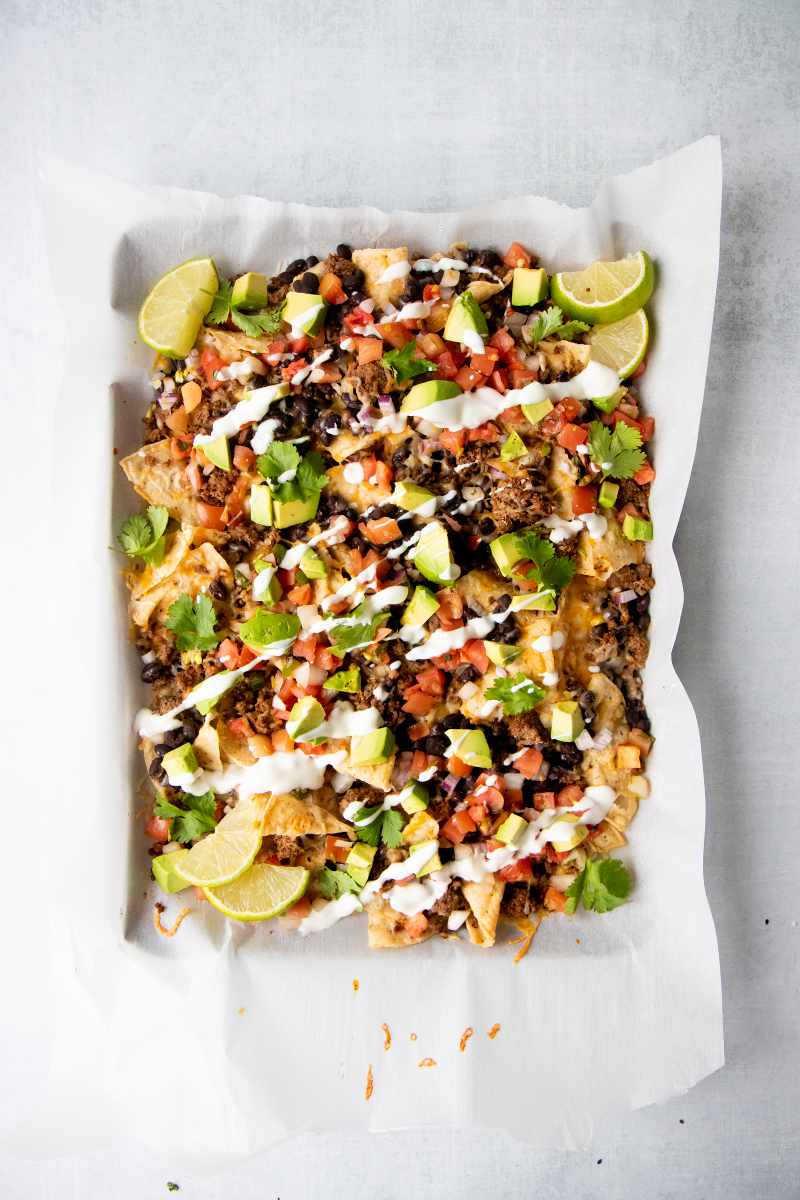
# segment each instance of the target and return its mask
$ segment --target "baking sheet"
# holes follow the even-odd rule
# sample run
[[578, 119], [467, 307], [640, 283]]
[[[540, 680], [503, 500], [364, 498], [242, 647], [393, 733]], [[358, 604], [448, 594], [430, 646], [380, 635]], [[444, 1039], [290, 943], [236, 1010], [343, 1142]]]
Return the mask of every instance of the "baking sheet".
[[[66, 823], [48, 863], [53, 895], [49, 935], [56, 1050], [37, 1125], [19, 1132], [22, 1147], [39, 1154], [120, 1140], [162, 1147], [165, 1120], [174, 1153], [204, 1161], [251, 1153], [298, 1129], [382, 1129], [473, 1124], [502, 1127], [540, 1146], [585, 1144], [596, 1118], [667, 1098], [693, 1085], [723, 1062], [719, 962], [702, 877], [704, 796], [697, 720], [669, 659], [682, 609], [682, 590], [671, 543], [688, 483], [702, 403], [717, 274], [721, 170], [718, 139], [708, 137], [651, 166], [604, 183], [591, 207], [577, 211], [540, 198], [520, 197], [456, 214], [383, 213], [369, 208], [335, 210], [166, 189], [141, 189], [54, 161], [45, 164], [48, 234], [54, 285], [64, 311], [72, 350], [59, 407], [54, 501], [60, 514], [60, 597], [82, 651], [57, 671], [58, 711], [69, 713], [53, 751], [68, 765], [58, 803], [82, 819]], [[611, 914], [545, 921], [527, 958], [515, 965], [510, 947], [487, 951], [438, 939], [406, 952], [367, 952], [365, 923], [351, 919], [323, 936], [300, 940], [269, 925], [237, 928], [203, 906], [170, 942], [156, 936], [150, 924], [152, 901], [136, 786], [142, 772], [130, 723], [142, 699], [135, 653], [129, 646], [113, 531], [133, 503], [116, 461], [138, 443], [150, 355], [135, 339], [135, 311], [154, 278], [183, 258], [210, 252], [227, 275], [248, 267], [263, 268], [346, 241], [356, 245], [407, 244], [428, 252], [457, 240], [502, 246], [515, 238], [531, 246], [551, 270], [647, 248], [660, 273], [653, 303], [655, 337], [641, 391], [658, 427], [652, 508], [657, 537], [649, 551], [657, 581], [645, 692], [657, 740], [648, 771], [654, 792], [642, 805], [624, 854], [637, 876], [633, 901]], [[458, 1039], [468, 1025], [477, 1031], [461, 1053]], [[363, 1087], [371, 1064], [375, 1091], [366, 1102]], [[392, 1032], [392, 1049], [384, 1051], [384, 1022]]]

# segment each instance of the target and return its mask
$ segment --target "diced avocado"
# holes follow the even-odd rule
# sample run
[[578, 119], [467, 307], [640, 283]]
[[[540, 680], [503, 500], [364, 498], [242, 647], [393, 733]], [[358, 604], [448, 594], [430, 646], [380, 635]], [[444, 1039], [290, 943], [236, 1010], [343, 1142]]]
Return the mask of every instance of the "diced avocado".
[[350, 745], [350, 759], [353, 766], [363, 766], [376, 765], [388, 761], [395, 752], [395, 739], [391, 730], [387, 727], [382, 727], [369, 733], [352, 737]]
[[591, 403], [598, 409], [606, 413], [612, 413], [627, 393], [627, 389], [623, 387], [619, 389], [610, 396], [592, 398]]
[[457, 296], [451, 307], [443, 333], [444, 340], [461, 343], [465, 332], [472, 331], [481, 336], [488, 335], [488, 327], [485, 315], [473, 293], [469, 291], [465, 291]]
[[351, 668], [339, 671], [331, 675], [325, 680], [324, 687], [329, 690], [348, 693], [357, 693], [360, 689], [361, 685], [360, 680], [360, 670], [357, 666]]
[[608, 480], [604, 480], [601, 484], [598, 495], [598, 501], [600, 506], [606, 508], [613, 508], [619, 492], [619, 485]]
[[528, 827], [528, 823], [517, 814], [513, 813], [506, 818], [494, 833], [494, 838], [506, 844], [518, 844]]
[[252, 484], [250, 492], [250, 519], [255, 524], [263, 526], [271, 526], [273, 519], [273, 506], [271, 493], [269, 487], [265, 484]]
[[564, 834], [560, 840], [552, 842], [553, 849], [560, 853], [567, 853], [582, 843], [588, 835], [588, 829], [578, 823], [578, 818], [576, 814], [567, 813], [555, 823], [560, 826], [564, 824], [573, 826], [571, 831]]
[[231, 460], [229, 444], [226, 437], [222, 436], [211, 442], [202, 444], [201, 448], [206, 457], [212, 463], [219, 468], [227, 472], [231, 470]]
[[401, 794], [400, 805], [406, 813], [411, 814], [423, 811], [429, 806], [429, 793], [426, 787], [417, 780], [403, 788]]
[[543, 594], [535, 593], [528, 593], [518, 594], [512, 597], [510, 606], [511, 611], [516, 612], [529, 610], [534, 611], [556, 611], [556, 596], [548, 590], [544, 590]]
[[181, 862], [189, 853], [188, 849], [180, 849], [154, 858], [151, 865], [154, 878], [163, 892], [170, 894], [183, 890], [191, 885], [180, 874], [179, 866]]
[[547, 297], [549, 292], [549, 280], [545, 270], [541, 268], [530, 268], [518, 267], [513, 270], [512, 293], [511, 302], [513, 307], [530, 307], [539, 303]]
[[584, 728], [584, 724], [580, 708], [577, 702], [568, 700], [555, 703], [552, 708], [551, 728], [550, 732], [552, 740], [563, 742], [573, 742]]
[[425, 845], [430, 846], [431, 858], [424, 862], [422, 867], [417, 870], [417, 877], [421, 877], [435, 870], [440, 869], [442, 865], [438, 850], [438, 841], [434, 840], [427, 843], [423, 843], [415, 847], [415, 852], [422, 849]]
[[400, 408], [401, 414], [414, 413], [434, 403], [450, 399], [462, 394], [462, 388], [451, 380], [427, 380], [411, 387], [405, 395]]
[[179, 787], [187, 778], [196, 776], [200, 769], [193, 746], [187, 742], [167, 752], [162, 759], [162, 766], [167, 775], [169, 781], [172, 786]]
[[653, 525], [651, 520], [637, 517], [628, 514], [624, 517], [623, 524], [623, 533], [626, 538], [633, 541], [651, 541], [653, 537]]
[[304, 524], [314, 519], [319, 505], [320, 493], [316, 491], [304, 499], [296, 499], [283, 501], [274, 496], [272, 504], [274, 527], [280, 529], [287, 528], [297, 524]]
[[263, 603], [277, 603], [283, 595], [283, 590], [276, 573], [277, 569], [273, 564], [264, 564], [262, 560], [256, 560], [255, 565], [257, 572], [256, 579], [254, 583], [254, 597]]
[[[326, 317], [328, 305], [318, 294], [312, 294], [290, 291], [286, 297], [282, 318], [287, 323], [307, 334], [312, 335], [317, 333], [321, 329]], [[300, 319], [305, 312], [311, 312], [304, 323]]]
[[304, 554], [300, 562], [300, 569], [307, 579], [319, 579], [324, 578], [327, 573], [327, 567], [323, 561], [313, 548], [309, 547]]
[[463, 762], [471, 766], [489, 770], [492, 765], [491, 753], [484, 733], [479, 729], [465, 729], [461, 728], [446, 731], [446, 735], [450, 743], [450, 755], [458, 758]]
[[[221, 697], [227, 689], [235, 683], [238, 676], [234, 675], [233, 671], [217, 672], [214, 676], [215, 684], [221, 688], [218, 694], [207, 699], [203, 700], [197, 700], [193, 706], [197, 708], [198, 712], [205, 716], [215, 707]], [[223, 682], [227, 685], [222, 688]], [[225, 678], [229, 676], [229, 681]]]
[[438, 823], [426, 810], [417, 810], [408, 822], [402, 832], [402, 841], [409, 845], [417, 845], [433, 839], [437, 839], [439, 830]]
[[501, 461], [512, 461], [527, 454], [528, 450], [524, 442], [513, 430], [501, 448], [500, 457]]
[[453, 583], [460, 573], [452, 557], [447, 531], [444, 525], [438, 521], [433, 521], [424, 527], [422, 534], [416, 546], [409, 555], [417, 569], [426, 579], [436, 583], [445, 585]]
[[368, 879], [377, 848], [362, 842], [356, 842], [352, 847], [345, 861], [345, 870], [356, 883], [363, 887]]
[[325, 712], [320, 702], [311, 696], [305, 696], [294, 704], [286, 725], [286, 733], [295, 741], [308, 741], [316, 740], [308, 736], [318, 730], [325, 720]]
[[428, 588], [418, 585], [414, 590], [412, 597], [405, 609], [401, 618], [401, 626], [422, 626], [440, 607], [438, 600]]
[[492, 642], [485, 640], [483, 644], [487, 655], [490, 661], [496, 665], [503, 666], [517, 658], [522, 652], [522, 648], [518, 646]]
[[412, 511], [434, 499], [434, 494], [428, 490], [407, 480], [397, 481], [391, 498], [391, 502], [406, 511]]
[[255, 272], [249, 272], [235, 279], [231, 299], [231, 304], [233, 308], [248, 310], [256, 310], [264, 307], [268, 304], [267, 281], [264, 274]]
[[514, 566], [522, 559], [523, 551], [519, 534], [511, 532], [502, 535], [490, 541], [490, 550], [500, 573], [510, 578]]
[[553, 405], [550, 398], [546, 397], [539, 401], [522, 405], [522, 410], [523, 414], [530, 423], [536, 425], [553, 410]]
[[294, 640], [300, 630], [300, 619], [293, 613], [276, 613], [260, 607], [250, 619], [240, 625], [238, 632], [245, 644], [258, 651], [271, 644]]

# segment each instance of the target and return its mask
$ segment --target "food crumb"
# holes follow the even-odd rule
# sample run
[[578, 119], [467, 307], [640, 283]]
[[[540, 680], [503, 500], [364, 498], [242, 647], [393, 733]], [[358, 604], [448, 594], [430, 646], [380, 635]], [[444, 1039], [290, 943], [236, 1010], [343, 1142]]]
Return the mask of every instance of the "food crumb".
[[494, 1040], [500, 1031], [502, 1026], [498, 1023], [495, 1023], [487, 1032], [487, 1036], [492, 1040]]
[[459, 1043], [459, 1048], [461, 1052], [464, 1052], [469, 1039], [473, 1036], [475, 1031], [473, 1027], [467, 1027], [462, 1034]]
[[680, 1117], [679, 1122], [681, 1125], [685, 1124], [685, 1121], [682, 1117], [681, 1119]]
[[435, 1067], [439, 1064], [433, 1058], [429, 1057], [424, 1057], [426, 1058], [421, 1059], [417, 1066], [420, 1068], [428, 1068]]
[[165, 928], [162, 923], [161, 918], [165, 910], [165, 906], [159, 902], [155, 902], [153, 910], [153, 924], [156, 931], [164, 937], [171, 938], [175, 936], [186, 917], [191, 914], [192, 910], [190, 907], [185, 907], [180, 910], [171, 929]]
[[366, 1101], [369, 1101], [373, 1093], [374, 1085], [372, 1065], [370, 1064], [368, 1068], [364, 1097]]
[[384, 1050], [387, 1051], [391, 1048], [392, 1037], [391, 1032], [387, 1024], [384, 1023], [380, 1026], [384, 1034]]
[[603, 1161], [601, 1157], [600, 1159], [597, 1160], [597, 1165], [601, 1165]]
[[414, 1031], [410, 1035], [410, 1039], [412, 1042], [417, 1040], [417, 1035]]
[[581, 944], [581, 940], [580, 938], [576, 938], [575, 940], [577, 945], [579, 945]]
[[241, 1007], [238, 1010], [238, 1015], [242, 1016], [243, 1015], [245, 1014], [247, 1008]]
[[510, 945], [519, 945], [520, 947], [514, 957], [513, 961], [516, 965], [527, 955], [539, 926], [540, 920], [534, 922], [527, 918], [516, 918], [514, 923], [520, 932], [520, 936], [510, 940]]
[[357, 978], [352, 980], [352, 987], [354, 992], [358, 992], [360, 986], [360, 982]]
[[768, 926], [770, 922], [769, 919], [770, 918], [766, 918], [764, 923]]
[[172, 1181], [167, 1181], [166, 1185], [168, 1192], [175, 1192], [180, 1190], [179, 1186], [176, 1182]]

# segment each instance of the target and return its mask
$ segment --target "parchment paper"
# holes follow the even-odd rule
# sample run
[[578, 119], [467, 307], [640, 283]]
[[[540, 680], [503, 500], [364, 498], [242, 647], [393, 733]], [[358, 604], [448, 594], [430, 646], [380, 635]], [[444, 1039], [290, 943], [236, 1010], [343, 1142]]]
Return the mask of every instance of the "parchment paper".
[[[209, 1161], [254, 1152], [290, 1133], [307, 1129], [375, 1130], [460, 1125], [503, 1127], [539, 1146], [584, 1144], [596, 1119], [661, 1100], [687, 1089], [723, 1063], [719, 966], [715, 935], [703, 885], [704, 792], [697, 719], [670, 662], [684, 597], [671, 543], [688, 484], [702, 404], [717, 275], [721, 179], [719, 139], [708, 137], [651, 166], [605, 182], [591, 206], [577, 211], [538, 197], [519, 197], [456, 214], [384, 213], [372, 208], [332, 209], [132, 186], [52, 160], [44, 168], [52, 275], [68, 325], [71, 353], [59, 407], [54, 483], [60, 552], [59, 628], [67, 605], [74, 639], [54, 681], [56, 712], [69, 714], [48, 750], [65, 768], [54, 806], [75, 818], [59, 826], [47, 870], [52, 903], [49, 936], [56, 1052], [38, 1116], [17, 1137], [27, 1152], [50, 1153], [116, 1141], [166, 1146], [185, 1159]], [[344, 242], [435, 250], [460, 240], [501, 247], [516, 238], [534, 249], [551, 271], [646, 248], [657, 262], [653, 344], [642, 388], [646, 410], [657, 417], [653, 561], [652, 645], [644, 689], [657, 740], [648, 771], [654, 792], [641, 806], [624, 853], [637, 878], [632, 901], [611, 914], [545, 920], [528, 957], [515, 966], [510, 946], [488, 951], [439, 939], [412, 950], [369, 952], [360, 919], [304, 941], [268, 925], [236, 927], [201, 905], [171, 942], [154, 935], [150, 922], [153, 899], [136, 787], [142, 773], [130, 722], [144, 695], [130, 646], [112, 532], [134, 504], [116, 463], [138, 443], [151, 354], [136, 341], [135, 311], [155, 277], [186, 257], [211, 253], [224, 273], [261, 269]], [[461, 1053], [458, 1038], [469, 1025], [476, 1033]], [[374, 1095], [363, 1097], [369, 1065], [374, 1073]], [[183, 901], [179, 895], [168, 902], [167, 923]], [[392, 1048], [385, 1052], [383, 1022], [392, 1030]]]

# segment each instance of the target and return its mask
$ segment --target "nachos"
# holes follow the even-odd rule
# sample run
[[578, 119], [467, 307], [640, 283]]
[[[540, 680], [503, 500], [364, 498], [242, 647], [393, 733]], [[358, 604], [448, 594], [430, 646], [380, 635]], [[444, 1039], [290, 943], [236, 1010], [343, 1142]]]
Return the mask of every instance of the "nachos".
[[143, 506], [118, 532], [130, 593], [130, 624], [149, 698], [135, 719], [148, 779], [147, 830], [155, 878], [166, 893], [191, 887], [233, 920], [262, 920], [288, 912], [302, 936], [363, 912], [372, 947], [407, 946], [439, 933], [492, 947], [501, 920], [537, 920], [543, 913], [612, 910], [629, 897], [631, 874], [613, 855], [649, 786], [643, 772], [652, 741], [640, 680], [648, 649], [652, 466], [647, 448], [655, 429], [639, 398], [654, 270], [646, 254], [552, 275], [516, 242], [504, 253], [459, 244], [426, 257], [408, 247], [351, 249], [296, 260], [271, 277], [253, 270], [228, 281], [209, 258], [190, 260], [161, 279], [141, 308], [140, 333], [157, 349], [142, 446], [120, 464]]

